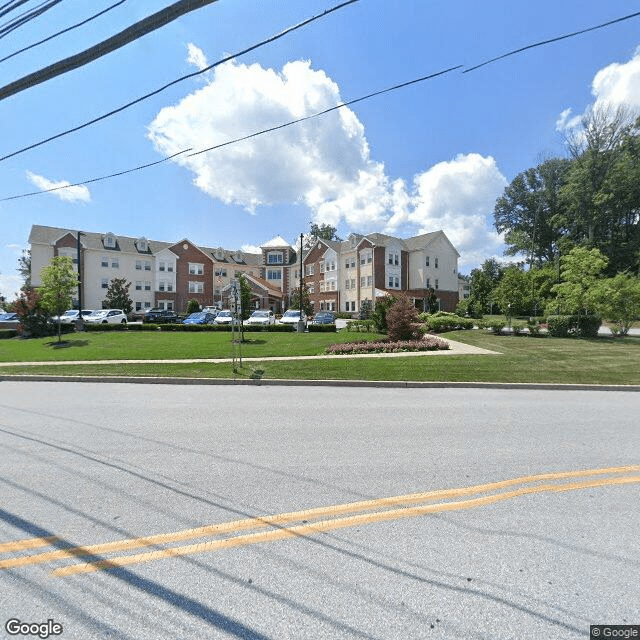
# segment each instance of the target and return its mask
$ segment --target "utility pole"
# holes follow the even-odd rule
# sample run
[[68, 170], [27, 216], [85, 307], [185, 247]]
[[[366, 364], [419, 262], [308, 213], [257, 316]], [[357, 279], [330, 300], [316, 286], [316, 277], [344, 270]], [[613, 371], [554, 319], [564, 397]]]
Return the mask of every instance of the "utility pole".
[[304, 332], [304, 323], [302, 318], [303, 310], [303, 243], [303, 235], [301, 232], [300, 237], [300, 262], [299, 285], [299, 313], [298, 332]]
[[78, 307], [79, 311], [76, 323], [76, 330], [81, 332], [84, 328], [84, 325], [82, 313], [83, 306], [82, 291], [81, 262], [81, 243], [80, 236], [83, 235], [81, 231], [77, 231], [77, 267], [78, 289]]

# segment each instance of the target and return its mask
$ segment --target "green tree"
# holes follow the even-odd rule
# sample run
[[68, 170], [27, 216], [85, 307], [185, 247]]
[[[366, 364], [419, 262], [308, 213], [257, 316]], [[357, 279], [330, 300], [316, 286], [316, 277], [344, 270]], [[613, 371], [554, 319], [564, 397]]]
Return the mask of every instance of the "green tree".
[[318, 239], [341, 241], [341, 238], [338, 236], [336, 227], [327, 224], [323, 224], [319, 225], [316, 223], [311, 223], [310, 230], [310, 234]]
[[126, 278], [114, 278], [109, 283], [104, 303], [105, 308], [120, 309], [128, 316], [133, 310], [133, 303], [128, 291], [131, 286], [131, 282], [127, 282]]
[[359, 314], [358, 318], [361, 320], [365, 320], [370, 318], [373, 308], [373, 303], [369, 299], [365, 299], [361, 301]]
[[67, 310], [71, 308], [74, 294], [77, 289], [78, 278], [73, 268], [73, 260], [67, 256], [55, 256], [49, 265], [41, 269], [41, 285], [38, 289], [41, 305], [49, 314], [58, 316], [58, 340], [61, 341], [61, 323], [60, 316]]
[[388, 294], [383, 297], [377, 299], [371, 317], [375, 325], [377, 331], [383, 333], [387, 333], [388, 329], [387, 322], [387, 313], [391, 306], [397, 301], [397, 297], [390, 294]]
[[499, 282], [492, 293], [492, 298], [507, 315], [514, 316], [528, 315], [531, 305], [531, 294], [530, 279], [520, 266], [512, 265], [505, 269]]
[[30, 250], [23, 250], [22, 254], [18, 260], [18, 270], [24, 279], [22, 290], [26, 291], [27, 290], [31, 289], [31, 254]]
[[[308, 316], [313, 315], [314, 309], [312, 304], [310, 300], [308, 288], [306, 284], [303, 284], [302, 291], [302, 309], [304, 313]], [[290, 305], [290, 309], [300, 309], [300, 289], [301, 288], [297, 287], [292, 294]]]
[[590, 290], [596, 283], [598, 278], [607, 265], [608, 261], [597, 248], [576, 247], [561, 259], [561, 282], [553, 286], [551, 290], [556, 296], [556, 302], [562, 313], [569, 314], [579, 313], [586, 307]]
[[471, 271], [469, 304], [477, 314], [488, 313], [491, 311], [491, 298], [493, 291], [498, 284], [502, 275], [503, 268], [495, 258], [491, 258], [484, 261], [480, 268]]
[[199, 311], [200, 309], [200, 305], [197, 299], [193, 298], [188, 301], [186, 312], [188, 316]]
[[565, 183], [560, 192], [564, 212], [559, 222], [574, 245], [581, 245], [598, 248], [608, 260], [609, 275], [628, 268], [637, 270], [640, 239], [637, 217], [640, 204], [640, 190], [636, 181], [640, 174], [638, 148], [638, 141], [640, 134], [640, 120], [626, 107], [615, 108], [596, 108], [587, 113], [583, 119], [581, 128], [568, 144], [573, 160]]
[[612, 332], [615, 334], [626, 335], [634, 320], [640, 317], [640, 278], [624, 273], [618, 273], [615, 277], [597, 281], [590, 289], [587, 295], [587, 303], [589, 307], [595, 309], [600, 315], [613, 323]]
[[563, 230], [557, 223], [561, 213], [560, 192], [571, 164], [570, 159], [552, 158], [517, 175], [495, 204], [494, 217], [496, 229], [499, 233], [505, 233], [506, 255], [528, 254], [532, 263], [553, 262], [557, 253], [557, 244]]

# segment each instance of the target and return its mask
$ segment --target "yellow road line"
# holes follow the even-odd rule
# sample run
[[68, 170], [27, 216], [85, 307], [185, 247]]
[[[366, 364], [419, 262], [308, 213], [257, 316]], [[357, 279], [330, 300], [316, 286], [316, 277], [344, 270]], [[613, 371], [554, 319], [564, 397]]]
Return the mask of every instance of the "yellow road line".
[[640, 475], [597, 479], [565, 484], [551, 484], [523, 487], [510, 491], [457, 502], [449, 502], [361, 514], [344, 518], [336, 518], [298, 526], [273, 530], [167, 549], [87, 563], [62, 567], [53, 571], [52, 575], [60, 577], [90, 572], [197, 553], [211, 552], [222, 549], [280, 540], [293, 537], [307, 536], [331, 530], [424, 515], [430, 513], [468, 509], [511, 499], [523, 495], [550, 492], [560, 492], [611, 485], [640, 483]]
[[[208, 525], [181, 531], [58, 550], [51, 551], [34, 555], [0, 560], [0, 569], [4, 569], [48, 562], [64, 558], [103, 554], [171, 543], [202, 537], [217, 535], [250, 529], [256, 529], [277, 526], [301, 520], [334, 516], [437, 499], [447, 498], [486, 492], [518, 485], [541, 481], [640, 471], [640, 465], [632, 465], [589, 470], [571, 471], [539, 474], [461, 488], [436, 490], [316, 508], [270, 516], [246, 519], [219, 524]], [[25, 540], [10, 544], [26, 544], [31, 540]]]
[[0, 553], [4, 553], [12, 551], [39, 548], [39, 547], [48, 546], [53, 542], [59, 539], [58, 536], [47, 536], [49, 537], [33, 538], [12, 542], [0, 543]]

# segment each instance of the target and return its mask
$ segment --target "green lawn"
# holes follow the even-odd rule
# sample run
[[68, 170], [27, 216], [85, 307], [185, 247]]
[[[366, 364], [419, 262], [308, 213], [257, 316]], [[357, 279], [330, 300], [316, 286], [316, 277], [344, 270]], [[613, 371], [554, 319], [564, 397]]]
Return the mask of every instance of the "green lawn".
[[[519, 336], [496, 336], [484, 331], [461, 331], [442, 335], [451, 339], [500, 352], [500, 355], [426, 355], [406, 357], [354, 359], [346, 357], [338, 359], [247, 362], [234, 373], [231, 364], [194, 363], [190, 364], [123, 364], [101, 365], [91, 364], [26, 367], [20, 365], [0, 368], [0, 375], [15, 373], [28, 374], [131, 376], [166, 376], [202, 378], [249, 378], [255, 368], [264, 369], [263, 378], [324, 380], [333, 379], [478, 382], [575, 383], [640, 385], [640, 337], [616, 338], [602, 337], [590, 340]], [[71, 347], [55, 349], [53, 340], [4, 340], [0, 342], [0, 361], [46, 361], [59, 360], [220, 358], [231, 357], [230, 333], [124, 333], [115, 333], [71, 335]], [[246, 334], [248, 342], [242, 345], [242, 357], [296, 356], [321, 354], [327, 344], [340, 341], [371, 339], [378, 335], [342, 331], [337, 334], [258, 333]]]

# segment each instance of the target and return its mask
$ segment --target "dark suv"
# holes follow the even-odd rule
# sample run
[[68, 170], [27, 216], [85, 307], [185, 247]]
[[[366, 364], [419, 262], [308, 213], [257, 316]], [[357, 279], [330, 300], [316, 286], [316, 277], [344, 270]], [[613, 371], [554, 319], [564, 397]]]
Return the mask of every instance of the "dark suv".
[[148, 323], [165, 323], [178, 322], [179, 318], [177, 313], [173, 310], [157, 308], [152, 308], [144, 314], [143, 322]]

